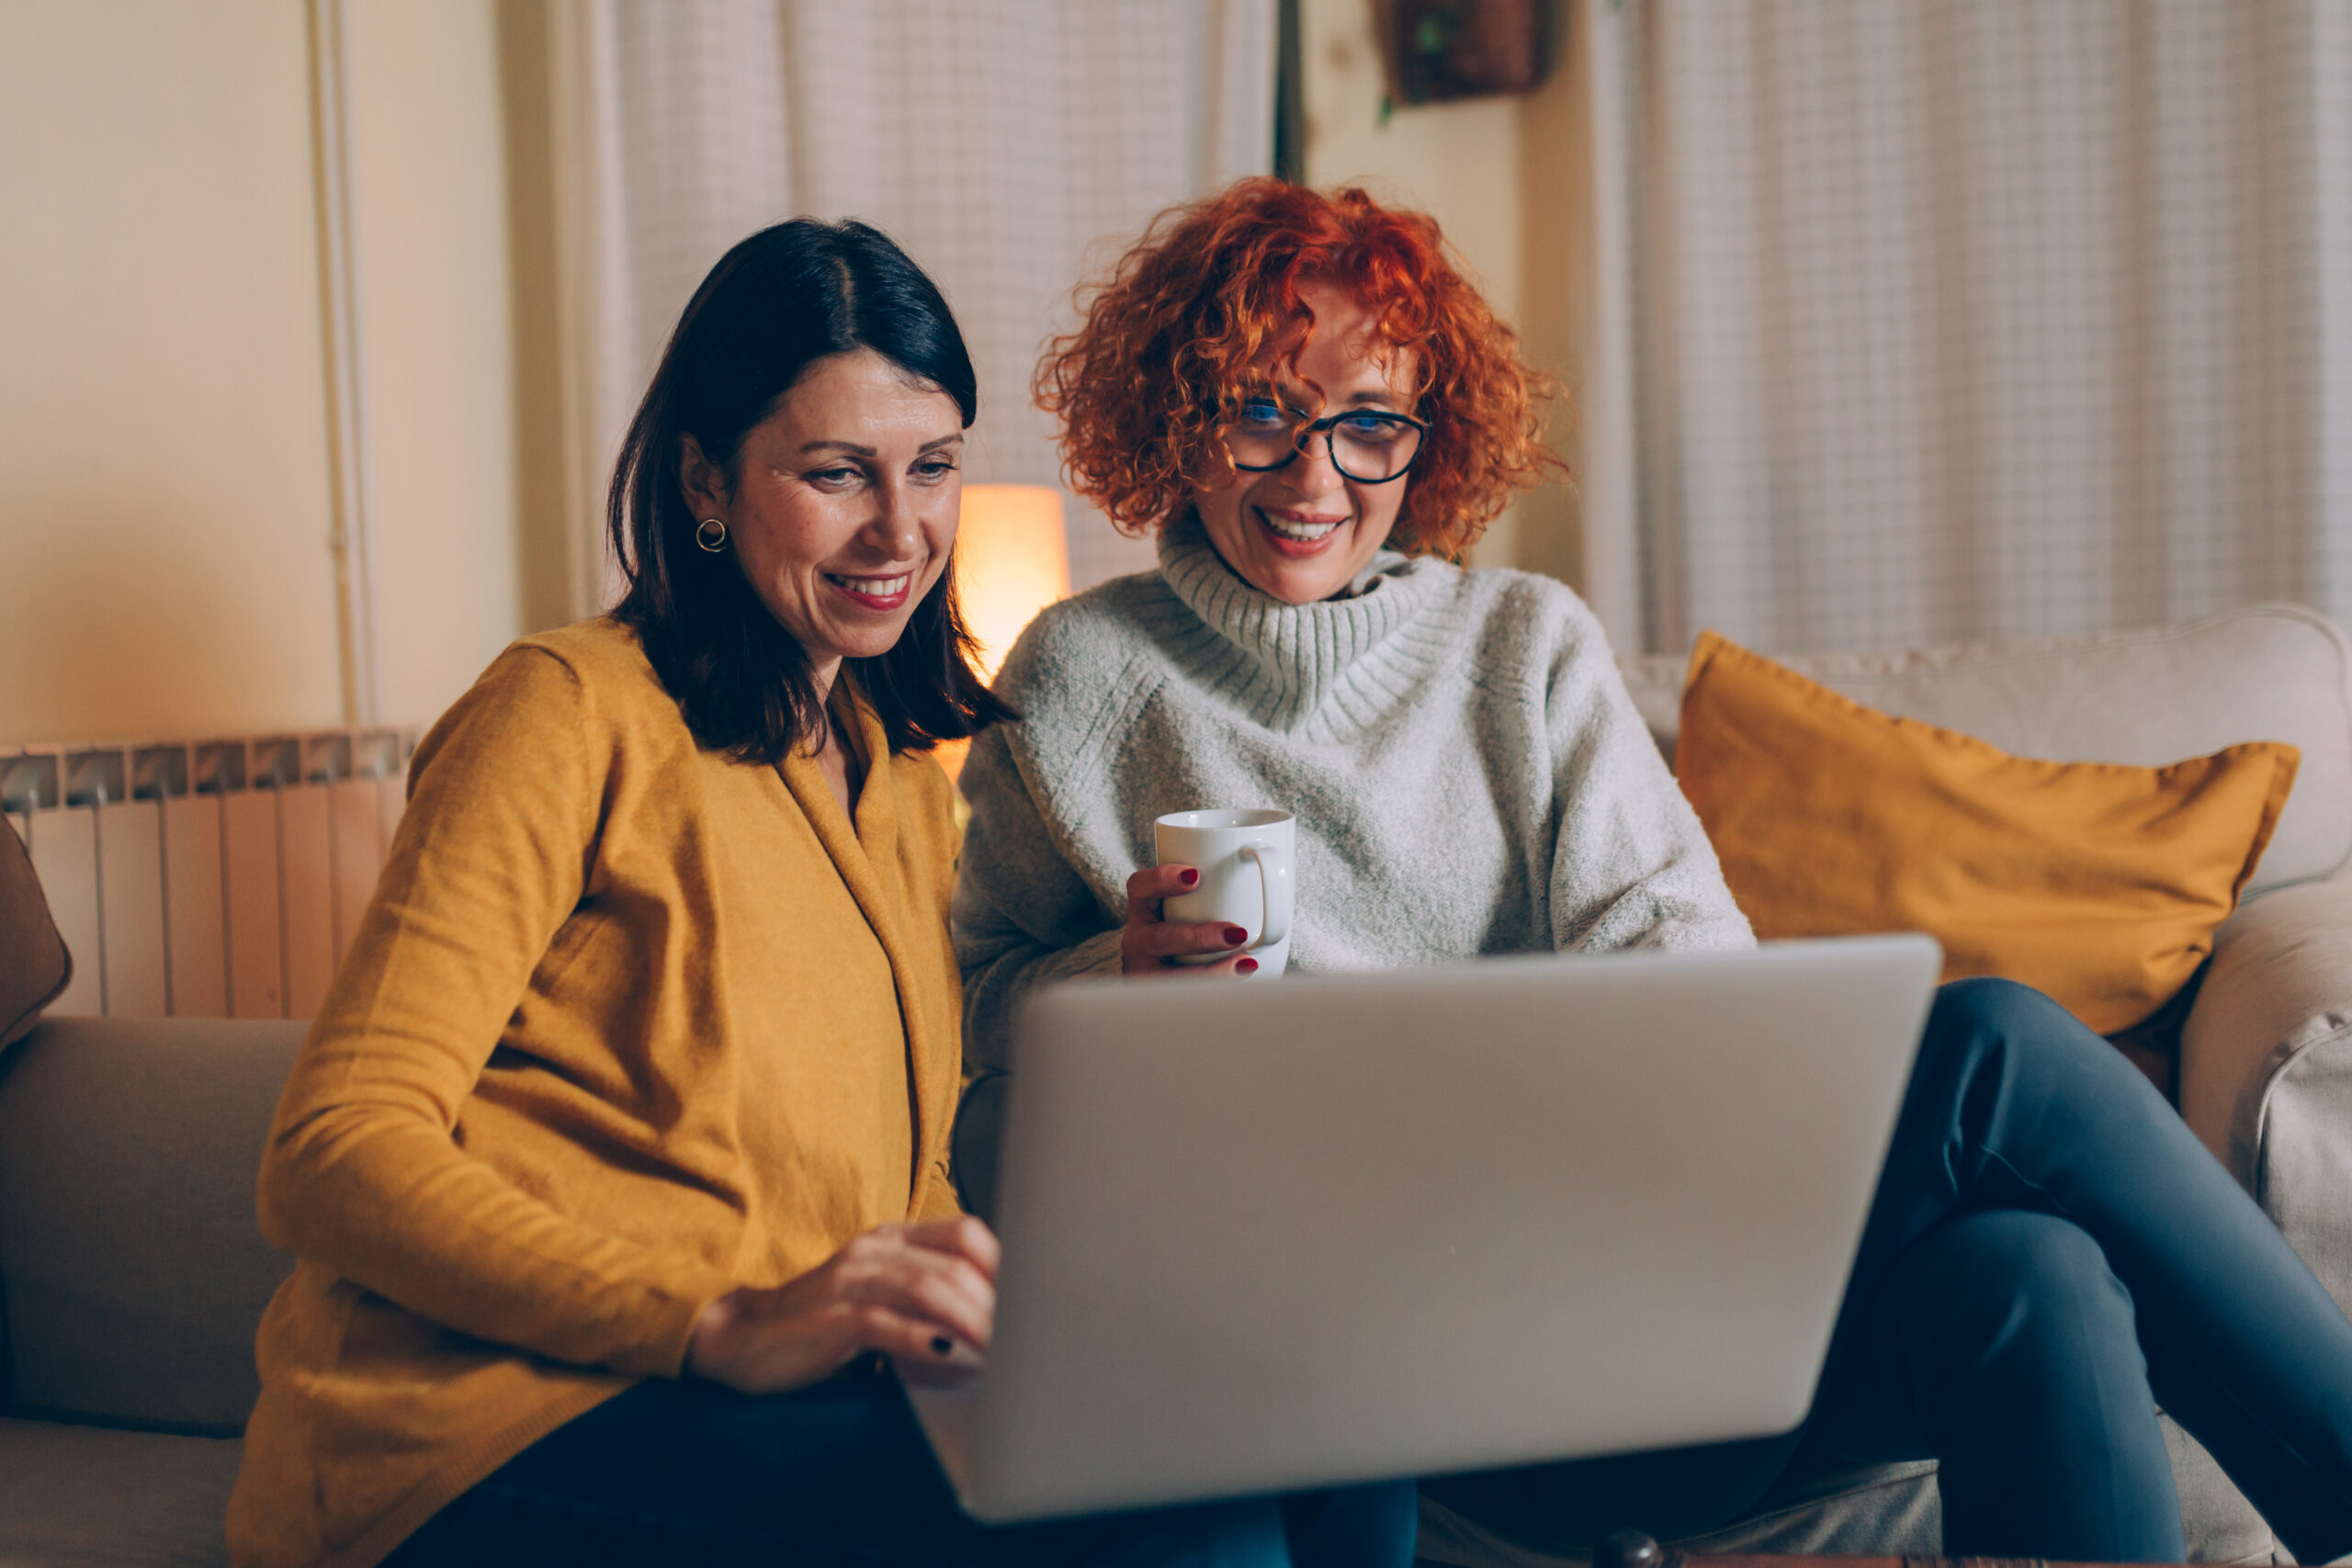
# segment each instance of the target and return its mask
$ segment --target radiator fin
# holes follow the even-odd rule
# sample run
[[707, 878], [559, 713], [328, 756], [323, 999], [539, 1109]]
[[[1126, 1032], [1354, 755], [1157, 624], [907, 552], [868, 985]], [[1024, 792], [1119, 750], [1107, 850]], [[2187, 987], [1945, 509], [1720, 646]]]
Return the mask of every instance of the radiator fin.
[[310, 1018], [364, 916], [403, 804], [412, 731], [371, 730], [209, 741], [28, 747], [0, 754], [0, 807], [27, 844], [61, 933], [75, 958], [75, 978], [50, 1012], [138, 1017]]
[[168, 1005], [172, 1017], [227, 1018], [228, 1014], [226, 920], [221, 802], [216, 795], [187, 795], [163, 801]]

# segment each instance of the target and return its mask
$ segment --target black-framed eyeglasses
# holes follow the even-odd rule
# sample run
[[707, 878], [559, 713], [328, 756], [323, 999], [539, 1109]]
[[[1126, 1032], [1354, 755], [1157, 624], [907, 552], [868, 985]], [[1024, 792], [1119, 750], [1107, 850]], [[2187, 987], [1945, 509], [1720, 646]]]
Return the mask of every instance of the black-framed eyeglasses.
[[1403, 477], [1417, 457], [1429, 425], [1405, 415], [1376, 410], [1350, 410], [1314, 420], [1270, 397], [1247, 397], [1223, 431], [1227, 452], [1237, 468], [1256, 473], [1279, 470], [1304, 453], [1313, 436], [1321, 433], [1334, 468], [1345, 478], [1362, 483], [1384, 483]]

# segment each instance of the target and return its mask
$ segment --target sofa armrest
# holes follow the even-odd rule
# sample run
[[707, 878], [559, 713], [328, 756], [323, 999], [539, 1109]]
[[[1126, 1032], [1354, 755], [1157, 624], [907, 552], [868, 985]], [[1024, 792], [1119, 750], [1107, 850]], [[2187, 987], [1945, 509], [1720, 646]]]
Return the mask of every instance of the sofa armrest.
[[2341, 1303], [2352, 1309], [2352, 874], [2271, 893], [2242, 908], [2218, 930], [2211, 964], [2182, 1032], [2179, 1081], [2181, 1111], [2192, 1129], [2260, 1203]]

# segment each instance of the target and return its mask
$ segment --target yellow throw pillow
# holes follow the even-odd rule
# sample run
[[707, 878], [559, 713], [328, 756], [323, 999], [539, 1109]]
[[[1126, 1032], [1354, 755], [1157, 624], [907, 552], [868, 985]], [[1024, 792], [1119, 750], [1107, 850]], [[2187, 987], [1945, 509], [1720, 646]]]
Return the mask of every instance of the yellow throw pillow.
[[2042, 989], [2102, 1034], [2140, 1023], [2170, 998], [2196, 972], [2270, 838], [2301, 759], [2286, 743], [2249, 742], [2161, 768], [2016, 758], [1970, 736], [1872, 710], [1710, 632], [1696, 646], [1683, 695], [1675, 770], [1718, 852], [1729, 886], [1761, 939], [1923, 930], [1944, 944], [1947, 979], [1991, 974]]

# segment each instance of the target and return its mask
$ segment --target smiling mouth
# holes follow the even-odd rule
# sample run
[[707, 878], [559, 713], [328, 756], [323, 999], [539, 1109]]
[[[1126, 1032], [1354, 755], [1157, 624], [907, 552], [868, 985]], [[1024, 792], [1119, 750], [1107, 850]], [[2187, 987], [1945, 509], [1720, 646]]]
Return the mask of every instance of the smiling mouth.
[[1338, 529], [1344, 519], [1310, 523], [1292, 520], [1268, 512], [1261, 508], [1255, 508], [1261, 522], [1271, 531], [1283, 539], [1302, 544], [1317, 542], [1329, 536]]
[[855, 577], [827, 573], [826, 580], [853, 599], [876, 608], [895, 608], [905, 600], [912, 581], [912, 573], [902, 573], [888, 577]]

